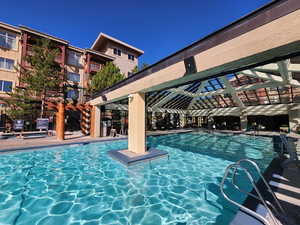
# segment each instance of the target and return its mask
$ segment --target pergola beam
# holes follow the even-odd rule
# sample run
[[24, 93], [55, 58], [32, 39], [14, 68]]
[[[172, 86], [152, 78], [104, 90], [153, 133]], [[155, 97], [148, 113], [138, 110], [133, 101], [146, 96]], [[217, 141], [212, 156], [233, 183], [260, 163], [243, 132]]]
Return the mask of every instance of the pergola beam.
[[279, 72], [281, 76], [282, 77], [285, 84], [290, 84], [290, 82], [292, 79], [292, 74], [293, 73], [289, 72], [288, 68], [290, 64], [290, 60], [283, 60], [285, 61], [280, 61], [277, 63]]
[[[186, 113], [185, 110], [176, 109], [166, 108], [160, 108], [154, 107], [156, 108], [151, 107], [147, 107], [147, 111], [150, 112], [160, 112], [177, 113]], [[106, 108], [112, 110], [119, 110], [128, 111], [128, 105], [115, 103], [111, 103], [106, 105]]]
[[255, 68], [255, 70], [262, 72], [270, 73], [275, 72], [277, 72], [281, 63], [288, 64], [287, 72], [300, 72], [300, 64], [294, 64], [290, 63], [290, 60], [282, 60], [284, 61], [280, 61], [277, 63], [272, 63], [261, 66]]
[[241, 100], [237, 95], [236, 91], [232, 86], [226, 77], [227, 76], [225, 76], [221, 77], [221, 78], [225, 86], [225, 90], [230, 94], [233, 99], [234, 102], [240, 107], [245, 107], [242, 101]]
[[[231, 92], [227, 89], [221, 89], [214, 91], [208, 91], [203, 93], [198, 91], [195, 93], [190, 92], [186, 91], [182, 91], [177, 89], [171, 91], [177, 91], [175, 92], [171, 92], [174, 93], [182, 95], [189, 97], [197, 98], [198, 99], [200, 97], [210, 97], [227, 94], [231, 94]], [[236, 87], [233, 89], [237, 92], [243, 91], [254, 90], [262, 88], [272, 87], [276, 87], [280, 86], [278, 82], [270, 81], [269, 82], [257, 83], [244, 85], [242, 86]]]
[[[170, 94], [163, 98], [152, 106], [152, 108], [158, 108], [165, 104], [170, 100], [174, 98], [177, 94], [176, 92], [172, 92], [172, 89], [168, 90], [171, 92]], [[178, 89], [182, 91], [188, 87], [188, 85], [184, 85], [184, 86], [177, 88]]]
[[[272, 81], [278, 83], [280, 83], [282, 85], [286, 85], [285, 80], [280, 76], [269, 74], [262, 72], [257, 71], [254, 69], [245, 70], [238, 73], [244, 75], [251, 77], [258, 78], [264, 80]], [[295, 87], [300, 87], [300, 82], [294, 79], [290, 79], [289, 84]]]
[[[201, 93], [202, 89], [204, 88], [207, 82], [208, 81], [205, 81], [201, 82], [201, 83], [198, 88], [195, 94], [197, 94]], [[195, 103], [197, 101], [197, 97], [193, 97], [193, 98], [189, 104], [188, 107], [188, 109], [192, 108], [192, 107]]]

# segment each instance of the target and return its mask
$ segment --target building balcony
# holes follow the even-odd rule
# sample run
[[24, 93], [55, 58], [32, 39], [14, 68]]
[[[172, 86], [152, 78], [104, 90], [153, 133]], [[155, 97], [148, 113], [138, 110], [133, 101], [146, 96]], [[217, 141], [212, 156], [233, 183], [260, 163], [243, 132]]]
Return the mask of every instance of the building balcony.
[[[27, 44], [27, 48], [26, 53], [27, 56], [32, 56], [33, 54], [33, 45]], [[59, 63], [60, 65], [62, 62], [62, 54], [60, 54], [55, 57], [55, 62]]]
[[90, 72], [97, 72], [101, 70], [102, 66], [101, 64], [92, 62], [90, 64]]
[[62, 62], [62, 55], [61, 54], [55, 57], [55, 62], [59, 63], [60, 65]]

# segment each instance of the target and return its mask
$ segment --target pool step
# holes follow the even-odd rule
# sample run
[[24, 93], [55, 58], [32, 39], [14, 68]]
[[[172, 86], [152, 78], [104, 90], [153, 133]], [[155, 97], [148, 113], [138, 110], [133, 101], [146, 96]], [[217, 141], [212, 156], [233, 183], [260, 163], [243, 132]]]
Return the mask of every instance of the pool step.
[[[278, 174], [272, 174], [273, 179], [269, 181], [269, 185], [271, 186], [274, 191], [274, 193], [279, 200], [282, 201], [292, 204], [296, 206], [300, 206], [300, 199], [295, 197], [295, 195], [300, 195], [300, 188], [295, 187], [285, 183], [290, 183], [288, 178]], [[264, 225], [264, 224], [255, 218], [247, 214], [240, 210], [238, 212], [230, 224], [231, 225], [241, 225], [239, 224], [248, 225]], [[258, 213], [263, 216], [267, 218], [271, 225], [276, 225], [270, 216], [267, 210], [262, 204], [258, 204], [256, 211]], [[278, 219], [277, 222], [279, 225], [283, 225]]]
[[168, 157], [168, 152], [166, 151], [155, 149], [149, 149], [146, 154], [144, 154], [140, 155], [133, 152], [131, 152], [127, 150], [112, 150], [108, 151], [108, 155], [112, 158], [120, 162], [124, 165], [129, 166], [134, 165], [140, 163], [147, 162], [151, 162], [152, 160], [159, 159], [164, 157]]
[[272, 177], [280, 180], [289, 181], [288, 179], [282, 176], [277, 174], [273, 174]]
[[277, 174], [273, 174], [272, 178], [273, 177], [283, 182], [279, 182], [272, 180], [268, 183], [275, 189], [277, 189], [274, 192], [277, 198], [281, 200], [282, 201], [287, 202], [296, 206], [300, 206], [300, 198], [299, 200], [300, 194], [300, 188], [292, 186], [293, 185], [282, 183], [284, 182], [288, 182], [289, 180]]

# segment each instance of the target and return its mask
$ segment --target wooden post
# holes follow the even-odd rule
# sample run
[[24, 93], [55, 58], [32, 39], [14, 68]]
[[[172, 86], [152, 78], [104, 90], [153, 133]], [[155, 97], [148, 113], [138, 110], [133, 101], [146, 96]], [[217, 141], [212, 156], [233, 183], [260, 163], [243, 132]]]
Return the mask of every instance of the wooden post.
[[27, 48], [28, 34], [26, 33], [25, 32], [22, 36], [22, 47], [21, 60], [21, 64], [24, 68], [25, 67], [26, 61], [25, 59], [27, 54]]
[[96, 115], [95, 116], [96, 112], [96, 106], [92, 106], [91, 112], [90, 127], [90, 135], [91, 137], [95, 137], [95, 121], [96, 117], [95, 119]]
[[61, 47], [61, 52], [62, 50], [61, 55], [61, 63], [60, 61], [62, 69], [64, 69], [65, 65], [66, 53], [66, 46], [64, 45], [62, 46]]
[[86, 72], [89, 76], [90, 72], [90, 68], [91, 54], [87, 53], [87, 61], [86, 66], [87, 64], [86, 68]]
[[58, 110], [56, 114], [56, 131], [57, 139], [60, 140], [64, 140], [65, 138], [65, 108], [64, 103], [59, 103], [58, 106]]

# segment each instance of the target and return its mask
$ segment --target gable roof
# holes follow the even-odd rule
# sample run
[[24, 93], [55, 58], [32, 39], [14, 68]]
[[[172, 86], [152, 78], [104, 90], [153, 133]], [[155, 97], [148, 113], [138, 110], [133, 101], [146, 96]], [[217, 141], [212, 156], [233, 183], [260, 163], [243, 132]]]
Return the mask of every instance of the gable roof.
[[98, 36], [96, 40], [94, 42], [91, 48], [91, 49], [95, 49], [97, 46], [101, 46], [101, 44], [107, 40], [109, 40], [113, 42], [117, 43], [126, 47], [138, 53], [139, 56], [145, 53], [141, 50], [133, 46], [128, 44], [113, 37], [108, 35], [101, 32]]

